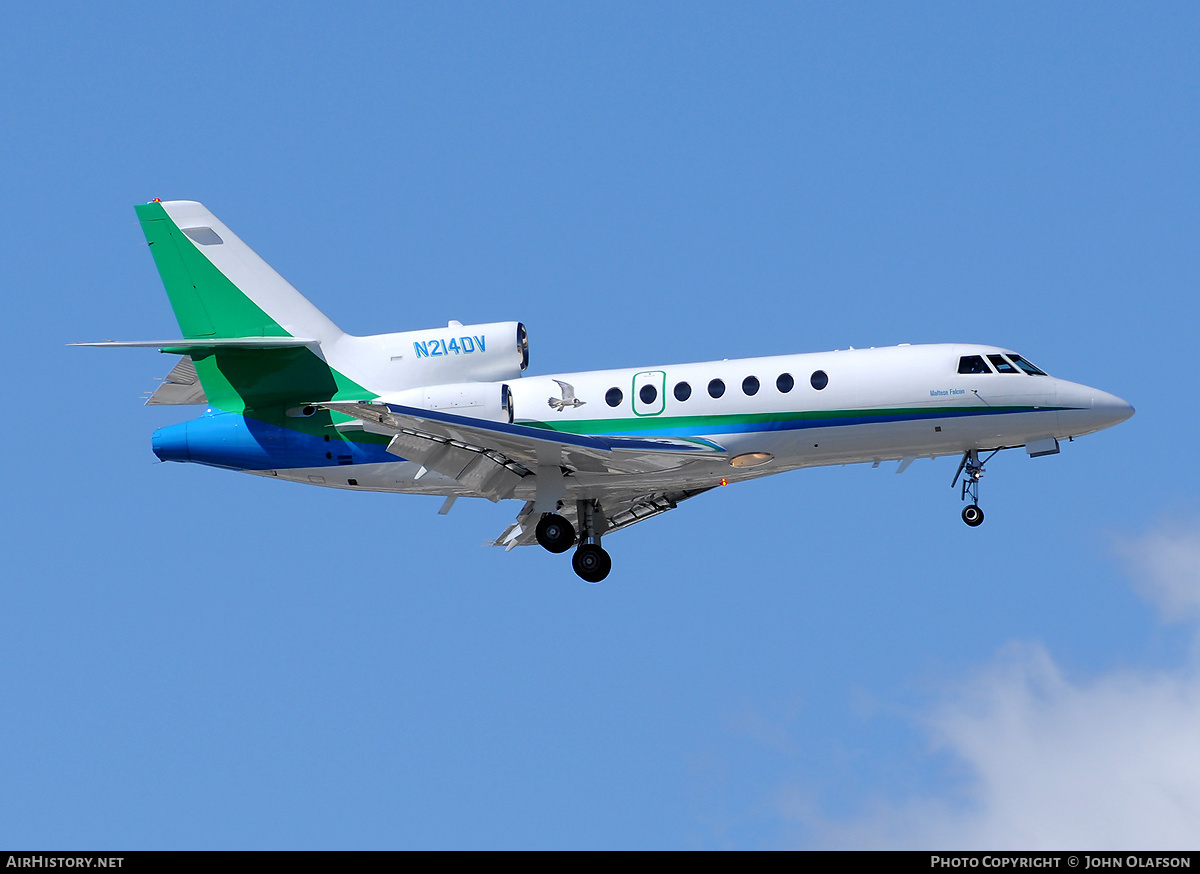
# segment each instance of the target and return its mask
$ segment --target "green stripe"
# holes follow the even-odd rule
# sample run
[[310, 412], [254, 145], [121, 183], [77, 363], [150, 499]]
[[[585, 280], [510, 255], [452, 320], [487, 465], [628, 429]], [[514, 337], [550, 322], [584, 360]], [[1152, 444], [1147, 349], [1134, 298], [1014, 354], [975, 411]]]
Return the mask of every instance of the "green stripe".
[[761, 425], [868, 417], [952, 417], [956, 416], [1040, 411], [1047, 412], [1060, 409], [1053, 407], [1007, 406], [992, 406], [985, 408], [937, 407], [882, 408], [728, 414], [701, 416], [659, 416], [644, 418], [629, 417], [564, 421], [522, 421], [523, 425], [559, 432], [577, 434], [611, 434], [635, 431], [647, 432], [688, 431], [695, 433], [706, 433], [706, 429]]

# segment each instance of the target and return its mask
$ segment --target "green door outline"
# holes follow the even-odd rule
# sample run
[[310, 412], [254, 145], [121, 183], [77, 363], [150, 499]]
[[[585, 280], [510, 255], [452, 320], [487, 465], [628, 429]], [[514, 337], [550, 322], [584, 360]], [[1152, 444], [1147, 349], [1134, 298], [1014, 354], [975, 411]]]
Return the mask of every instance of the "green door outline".
[[[632, 409], [636, 416], [653, 416], [661, 414], [665, 409], [666, 400], [665, 395], [665, 387], [666, 375], [664, 371], [645, 371], [634, 374], [632, 382]], [[647, 404], [642, 401], [640, 391], [647, 385], [654, 387], [656, 391], [656, 399], [651, 403]]]

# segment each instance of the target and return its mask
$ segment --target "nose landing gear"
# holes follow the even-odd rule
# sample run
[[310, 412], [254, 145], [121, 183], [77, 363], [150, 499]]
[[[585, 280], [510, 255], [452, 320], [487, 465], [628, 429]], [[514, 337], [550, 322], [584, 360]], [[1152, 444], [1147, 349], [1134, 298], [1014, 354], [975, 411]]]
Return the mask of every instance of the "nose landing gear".
[[984, 522], [984, 513], [978, 505], [978, 496], [979, 482], [985, 470], [984, 466], [999, 450], [994, 450], [981, 461], [978, 450], [971, 449], [965, 453], [955, 475], [952, 487], [958, 483], [959, 476], [962, 475], [961, 498], [965, 501], [969, 499], [971, 503], [963, 509], [961, 516], [965, 524], [971, 527], [977, 527]]

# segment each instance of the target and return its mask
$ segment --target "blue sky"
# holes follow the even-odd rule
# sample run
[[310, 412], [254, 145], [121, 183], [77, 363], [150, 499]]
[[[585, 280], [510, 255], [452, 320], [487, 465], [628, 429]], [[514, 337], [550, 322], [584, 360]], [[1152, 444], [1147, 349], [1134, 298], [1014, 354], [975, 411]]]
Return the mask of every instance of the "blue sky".
[[[1191, 847], [1200, 810], [1199, 518], [1190, 450], [1197, 432], [1200, 14], [1194, 4], [487, 4], [215, 4], [11, 7], [0, 14], [2, 265], [11, 330], [0, 383], [13, 426], [7, 429], [0, 703], [0, 842], [6, 846], [162, 848], [756, 848], [854, 846]], [[172, 361], [153, 352], [66, 348], [74, 340], [167, 338], [177, 331], [131, 207], [152, 198], [201, 200], [343, 328], [358, 334], [518, 318], [530, 326], [533, 373], [920, 342], [976, 341], [1012, 347], [1056, 375], [1110, 390], [1139, 409], [1131, 421], [1042, 459], [1002, 453], [982, 481], [983, 528], [960, 523], [953, 460], [805, 471], [716, 491], [606, 541], [616, 569], [602, 586], [581, 585], [562, 556], [479, 548], [508, 525], [518, 505], [462, 501], [443, 519], [437, 498], [352, 494], [155, 461], [149, 434], [195, 411], [140, 406]]]

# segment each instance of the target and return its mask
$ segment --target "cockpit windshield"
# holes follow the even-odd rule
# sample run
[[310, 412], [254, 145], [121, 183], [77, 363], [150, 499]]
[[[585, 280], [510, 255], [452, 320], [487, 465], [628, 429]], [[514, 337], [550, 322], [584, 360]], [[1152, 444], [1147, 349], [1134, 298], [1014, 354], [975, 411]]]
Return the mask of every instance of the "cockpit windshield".
[[1004, 374], [1017, 374], [1021, 372], [1018, 369], [1001, 355], [995, 354], [991, 354], [987, 356], [989, 360], [999, 373]]
[[959, 363], [958, 370], [958, 374], [988, 374], [992, 372], [985, 362], [982, 356], [979, 355], [961, 356]]
[[959, 358], [957, 373], [971, 375], [996, 373], [1003, 374], [1025, 374], [1035, 376], [1046, 376], [1046, 373], [1022, 357], [1013, 353], [1002, 354], [972, 355], [966, 355]]
[[1011, 361], [1028, 374], [1036, 376], [1043, 376], [1047, 375], [1046, 373], [1020, 356], [1012, 353], [1008, 353], [1008, 357]]

